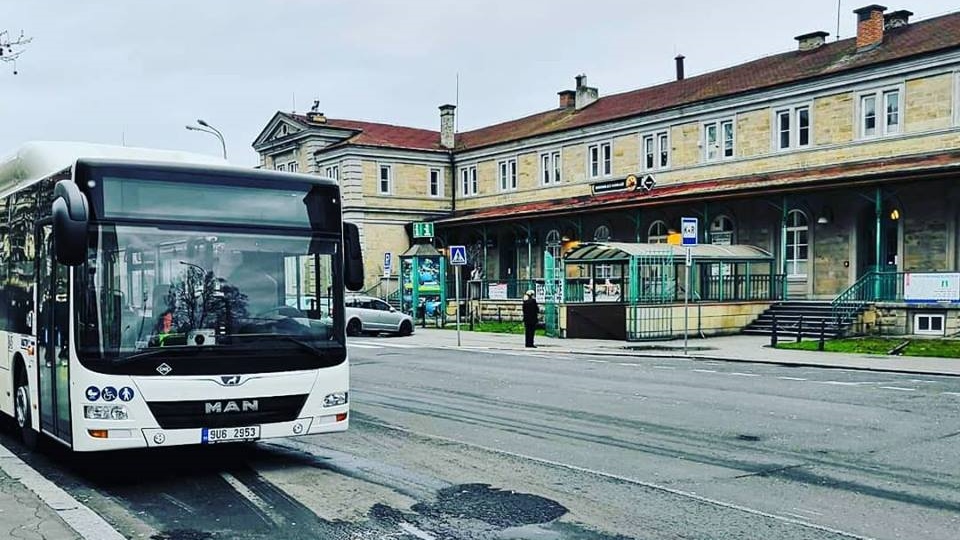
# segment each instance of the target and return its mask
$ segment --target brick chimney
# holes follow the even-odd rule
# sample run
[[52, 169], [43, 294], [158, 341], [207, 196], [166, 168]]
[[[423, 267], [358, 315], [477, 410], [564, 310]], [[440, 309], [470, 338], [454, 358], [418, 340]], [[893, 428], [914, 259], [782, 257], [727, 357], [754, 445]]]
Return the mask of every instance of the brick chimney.
[[905, 26], [909, 24], [909, 18], [914, 13], [907, 10], [899, 10], [884, 15], [884, 30]]
[[559, 100], [559, 108], [563, 109], [570, 108], [574, 107], [576, 103], [576, 91], [572, 90], [565, 90], [558, 92]]
[[856, 45], [858, 50], [861, 50], [877, 46], [882, 43], [884, 30], [884, 16], [885, 6], [873, 4], [854, 10], [854, 12], [857, 16], [857, 32]]
[[585, 74], [580, 75], [576, 76], [575, 105], [576, 110], [582, 109], [593, 103], [599, 99], [598, 89], [594, 87], [587, 87], [587, 78]]
[[443, 148], [449, 149], [453, 149], [455, 145], [455, 112], [456, 106], [451, 104], [440, 105], [440, 143]]
[[795, 37], [799, 44], [798, 51], [807, 51], [814, 50], [825, 44], [826, 38], [830, 34], [823, 31], [817, 31]]

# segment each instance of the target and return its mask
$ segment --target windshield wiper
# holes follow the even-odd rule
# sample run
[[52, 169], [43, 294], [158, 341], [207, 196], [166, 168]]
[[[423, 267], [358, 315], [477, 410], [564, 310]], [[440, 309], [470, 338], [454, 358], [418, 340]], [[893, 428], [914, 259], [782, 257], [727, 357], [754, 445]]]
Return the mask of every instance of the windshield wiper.
[[161, 348], [145, 351], [114, 360], [114, 364], [121, 365], [129, 363], [138, 360], [166, 354], [171, 355], [179, 355], [189, 350], [193, 355], [204, 349], [200, 347], [169, 347], [167, 348]]

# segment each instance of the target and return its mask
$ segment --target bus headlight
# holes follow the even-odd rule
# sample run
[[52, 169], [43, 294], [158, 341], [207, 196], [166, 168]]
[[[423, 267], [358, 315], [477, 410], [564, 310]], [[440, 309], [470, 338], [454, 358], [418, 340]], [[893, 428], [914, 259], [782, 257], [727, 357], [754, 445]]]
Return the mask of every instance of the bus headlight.
[[86, 419], [99, 420], [125, 420], [129, 419], [127, 410], [124, 405], [84, 405], [84, 416]]
[[332, 407], [346, 404], [348, 401], [348, 392], [337, 392], [326, 395], [323, 400], [323, 407]]

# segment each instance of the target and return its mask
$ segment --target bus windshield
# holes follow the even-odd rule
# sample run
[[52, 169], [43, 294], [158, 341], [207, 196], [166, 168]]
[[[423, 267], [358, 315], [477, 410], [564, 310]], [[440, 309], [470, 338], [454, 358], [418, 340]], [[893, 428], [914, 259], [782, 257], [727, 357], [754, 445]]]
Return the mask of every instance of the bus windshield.
[[[316, 368], [330, 363], [323, 360], [326, 351], [343, 348], [342, 315], [331, 308], [342, 293], [333, 286], [338, 246], [334, 240], [323, 240], [314, 235], [246, 233], [176, 228], [142, 224], [118, 225], [92, 226], [88, 261], [75, 275], [79, 284], [78, 336], [81, 362], [132, 363], [154, 351], [168, 357], [205, 351], [218, 358], [218, 353], [251, 355], [262, 351], [273, 363], [282, 364], [286, 356], [307, 356], [317, 358]], [[284, 369], [280, 364], [270, 370]]]

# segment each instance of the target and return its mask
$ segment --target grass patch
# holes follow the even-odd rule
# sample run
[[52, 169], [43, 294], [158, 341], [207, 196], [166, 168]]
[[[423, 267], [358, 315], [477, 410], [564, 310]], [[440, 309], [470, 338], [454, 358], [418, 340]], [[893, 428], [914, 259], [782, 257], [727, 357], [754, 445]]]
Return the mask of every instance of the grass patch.
[[[846, 338], [825, 341], [824, 350], [828, 352], [837, 352], [859, 354], [878, 354], [885, 355], [903, 342], [908, 341], [910, 342], [900, 353], [905, 356], [960, 358], [960, 340], [932, 339], [880, 338]], [[792, 342], [784, 342], [778, 343], [777, 348], [783, 349], [817, 351], [818, 343], [815, 339], [798, 343]]]
[[[524, 335], [524, 326], [522, 322], [516, 322], [506, 321], [502, 322], [490, 321], [479, 322], [474, 324], [472, 331], [477, 332], [512, 334]], [[456, 330], [456, 325], [454, 320], [449, 320], [443, 329]], [[470, 330], [469, 322], [461, 320], [461, 330]], [[545, 332], [543, 328], [538, 328], [536, 332], [536, 336], [544, 336]], [[429, 320], [426, 327], [431, 328]]]

